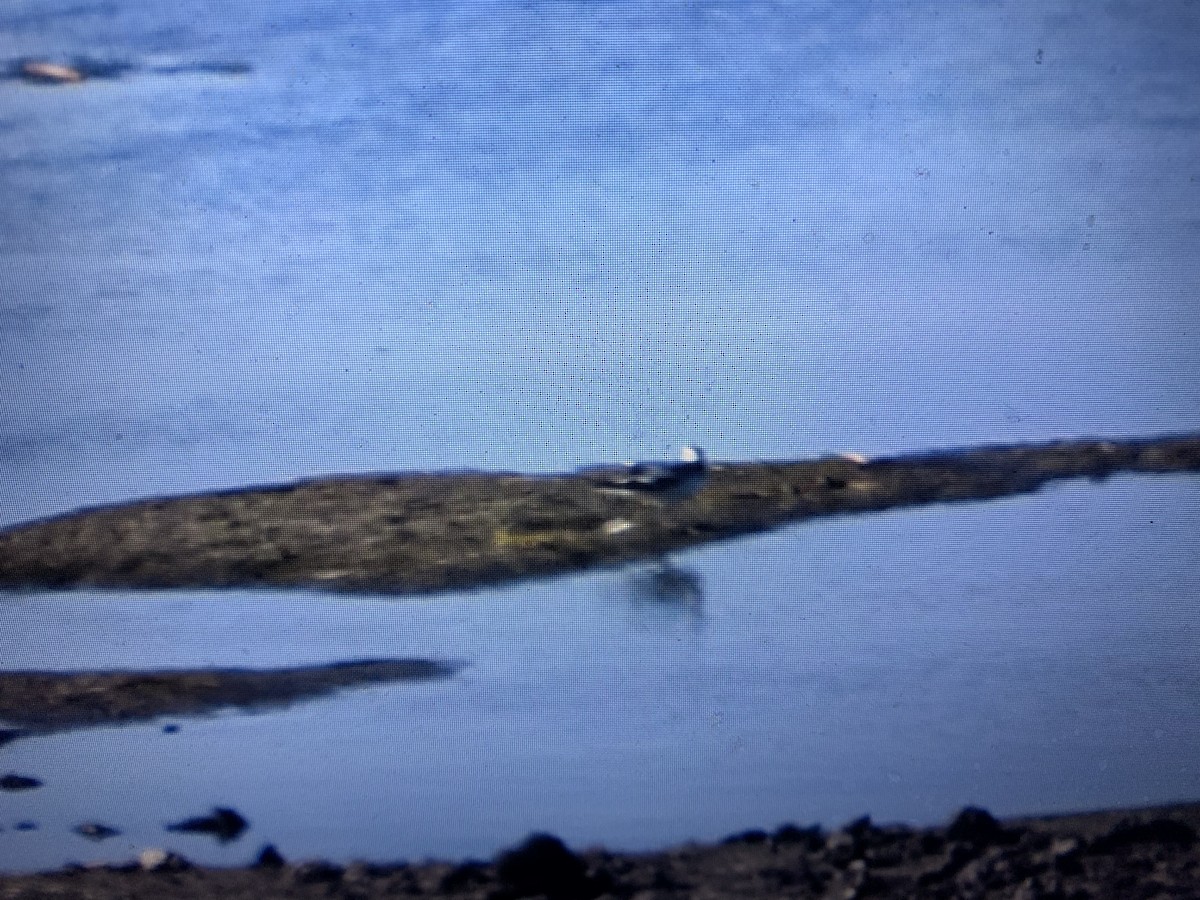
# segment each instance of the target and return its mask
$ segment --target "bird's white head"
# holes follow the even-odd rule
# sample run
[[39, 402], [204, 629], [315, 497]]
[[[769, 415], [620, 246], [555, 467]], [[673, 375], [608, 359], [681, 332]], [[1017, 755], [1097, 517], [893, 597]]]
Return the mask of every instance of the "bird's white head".
[[686, 446], [682, 448], [680, 457], [682, 462], [687, 463], [705, 463], [705, 458], [704, 453], [700, 448], [693, 446]]

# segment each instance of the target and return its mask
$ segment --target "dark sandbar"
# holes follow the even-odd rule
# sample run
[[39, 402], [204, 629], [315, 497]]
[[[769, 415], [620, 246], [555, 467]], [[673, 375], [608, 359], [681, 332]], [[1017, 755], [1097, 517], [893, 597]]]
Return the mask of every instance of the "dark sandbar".
[[342, 689], [389, 682], [422, 680], [449, 677], [461, 667], [449, 662], [421, 659], [355, 661], [322, 666], [264, 670], [230, 669], [174, 670], [146, 672], [0, 672], [0, 719], [16, 727], [6, 730], [9, 740], [22, 736], [89, 726], [129, 723], [167, 715], [184, 716], [200, 715], [231, 707], [253, 710], [275, 707], [330, 694]]

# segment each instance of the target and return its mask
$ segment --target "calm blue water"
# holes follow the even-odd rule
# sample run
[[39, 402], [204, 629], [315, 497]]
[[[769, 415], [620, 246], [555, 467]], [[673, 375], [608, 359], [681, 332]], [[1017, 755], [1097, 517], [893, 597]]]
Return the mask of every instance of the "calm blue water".
[[[94, 503], [338, 472], [465, 467], [550, 471], [703, 444], [715, 458], [793, 457], [851, 448], [871, 453], [1085, 435], [1141, 435], [1200, 429], [1200, 62], [1195, 4], [875, 4], [359, 3], [9, 0], [0, 16], [0, 63], [29, 57], [130, 62], [126, 77], [65, 88], [0, 81], [0, 524]], [[13, 667], [276, 665], [382, 655], [444, 655], [470, 664], [446, 683], [375, 688], [271, 714], [190, 722], [170, 737], [152, 725], [20, 741], [0, 750], [0, 768], [43, 777], [44, 789], [0, 797], [0, 869], [32, 868], [167, 845], [200, 860], [241, 863], [268, 839], [289, 856], [485, 855], [539, 827], [576, 841], [642, 848], [791, 819], [940, 819], [968, 801], [1013, 813], [1200, 798], [1198, 479], [1173, 476], [1060, 486], [1034, 497], [813, 524], [680, 557], [705, 587], [702, 603], [666, 604], [645, 597], [643, 573], [615, 572], [427, 600], [335, 599], [308, 593], [45, 594], [0, 598], [0, 666]], [[235, 805], [254, 831], [225, 849], [160, 827], [215, 804]], [[125, 836], [94, 846], [68, 831], [89, 818], [123, 827]]]

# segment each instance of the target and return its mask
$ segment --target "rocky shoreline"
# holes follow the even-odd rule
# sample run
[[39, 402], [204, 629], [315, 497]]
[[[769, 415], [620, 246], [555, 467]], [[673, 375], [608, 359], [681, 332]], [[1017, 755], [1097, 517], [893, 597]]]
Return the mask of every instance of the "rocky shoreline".
[[548, 476], [459, 472], [328, 478], [279, 486], [141, 501], [73, 513], [0, 531], [0, 589], [278, 586], [366, 592], [415, 593], [472, 587], [657, 557], [669, 552], [816, 517], [935, 503], [985, 499], [1033, 491], [1052, 480], [1083, 477], [1101, 479], [1118, 472], [1159, 473], [1200, 471], [1200, 434], [1135, 441], [1070, 441], [1031, 446], [990, 447], [869, 461], [855, 454], [791, 462], [714, 464], [701, 490], [681, 502], [658, 502], [603, 489], [612, 467]]
[[1200, 898], [1200, 802], [1161, 807], [998, 821], [983, 809], [966, 808], [944, 827], [920, 829], [897, 825], [881, 826], [864, 817], [829, 833], [818, 826], [783, 825], [773, 831], [747, 831], [710, 845], [690, 844], [658, 852], [622, 853], [596, 848], [574, 851], [550, 834], [534, 835], [491, 860], [380, 864], [285, 860], [271, 845], [263, 848], [255, 865], [238, 869], [201, 868], [166, 850], [151, 849], [124, 865], [77, 865], [52, 873], [0, 876], [0, 900], [147, 898], [357, 898], [417, 896], [494, 900], [540, 897], [550, 900], [667, 900], [671, 898], [1002, 898], [1077, 900], [1116, 898]]

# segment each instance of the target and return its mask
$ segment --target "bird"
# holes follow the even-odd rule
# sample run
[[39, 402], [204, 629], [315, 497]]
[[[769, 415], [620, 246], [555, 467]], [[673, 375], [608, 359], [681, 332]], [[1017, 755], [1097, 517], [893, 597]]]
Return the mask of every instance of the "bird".
[[593, 476], [597, 490], [616, 495], [639, 498], [656, 502], [673, 502], [689, 498], [699, 490], [707, 477], [709, 466], [703, 451], [698, 447], [686, 446], [682, 449], [679, 462], [645, 462], [627, 465], [619, 470], [607, 469]]

